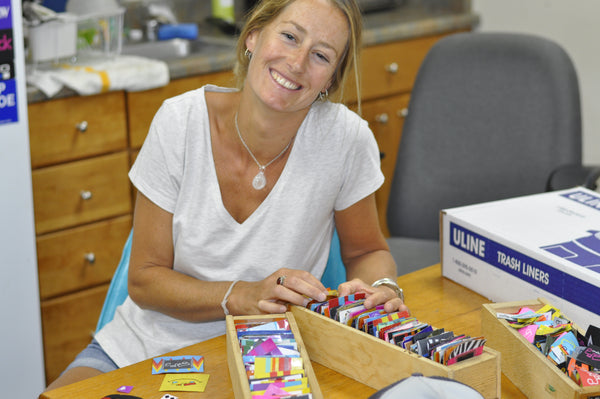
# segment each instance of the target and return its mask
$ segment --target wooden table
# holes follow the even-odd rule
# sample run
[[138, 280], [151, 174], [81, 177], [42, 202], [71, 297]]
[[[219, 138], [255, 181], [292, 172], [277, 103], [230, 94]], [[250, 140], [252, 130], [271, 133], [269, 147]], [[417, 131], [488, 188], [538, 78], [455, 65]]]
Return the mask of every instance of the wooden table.
[[[443, 326], [445, 329], [474, 336], [481, 334], [481, 304], [490, 302], [486, 298], [441, 276], [441, 268], [439, 264], [399, 277], [398, 282], [404, 291], [406, 302], [414, 316], [433, 325]], [[116, 389], [122, 385], [131, 385], [135, 387], [130, 394], [146, 399], [161, 398], [164, 393], [158, 390], [164, 375], [151, 375], [151, 360], [147, 360], [106, 374], [50, 391], [40, 396], [41, 399], [78, 398], [99, 399], [106, 395], [117, 393]], [[202, 355], [205, 359], [205, 371], [210, 377], [204, 393], [173, 392], [179, 399], [198, 398], [234, 398], [227, 364], [225, 335], [172, 352], [168, 355]], [[323, 394], [326, 399], [368, 398], [375, 390], [340, 374], [313, 361], [313, 368]], [[527, 398], [512, 382], [502, 375], [502, 398]]]

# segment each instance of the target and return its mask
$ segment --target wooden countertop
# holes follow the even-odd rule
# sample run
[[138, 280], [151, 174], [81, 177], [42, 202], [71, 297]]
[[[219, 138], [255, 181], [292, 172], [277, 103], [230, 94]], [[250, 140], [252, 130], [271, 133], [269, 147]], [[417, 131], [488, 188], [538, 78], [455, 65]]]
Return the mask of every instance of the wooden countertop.
[[[458, 332], [474, 336], [481, 334], [481, 304], [489, 302], [486, 298], [442, 276], [439, 264], [399, 277], [398, 282], [404, 289], [407, 305], [411, 308], [411, 313], [419, 319]], [[163, 395], [158, 390], [164, 376], [151, 374], [151, 359], [130, 366], [49, 392], [40, 396], [40, 399], [85, 398], [97, 399], [109, 394], [117, 393], [116, 389], [122, 385], [131, 385], [135, 388], [130, 394], [146, 398], [159, 398]], [[205, 372], [210, 375], [206, 390], [203, 394], [179, 392], [175, 395], [180, 399], [204, 397], [214, 399], [234, 397], [227, 364], [225, 335], [170, 353], [169, 355], [202, 355], [205, 359]], [[311, 362], [323, 394], [326, 399], [368, 398], [375, 390], [340, 374], [317, 363]], [[501, 388], [502, 398], [525, 398], [521, 391], [502, 374]]]

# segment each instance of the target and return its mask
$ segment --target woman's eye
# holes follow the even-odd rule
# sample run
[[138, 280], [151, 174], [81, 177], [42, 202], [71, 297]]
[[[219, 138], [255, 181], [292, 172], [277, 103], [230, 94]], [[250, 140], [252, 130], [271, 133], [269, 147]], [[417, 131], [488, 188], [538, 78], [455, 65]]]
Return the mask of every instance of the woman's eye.
[[324, 54], [320, 53], [316, 53], [316, 56], [321, 60], [328, 63], [329, 61], [329, 60]]
[[284, 32], [282, 34], [286, 39], [291, 40], [295, 40], [295, 38], [292, 34]]

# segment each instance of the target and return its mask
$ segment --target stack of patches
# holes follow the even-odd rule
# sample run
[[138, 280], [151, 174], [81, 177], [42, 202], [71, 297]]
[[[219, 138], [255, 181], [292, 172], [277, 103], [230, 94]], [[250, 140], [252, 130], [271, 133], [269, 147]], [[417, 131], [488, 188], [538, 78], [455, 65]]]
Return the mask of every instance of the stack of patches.
[[343, 297], [337, 296], [337, 291], [331, 290], [327, 299], [323, 302], [312, 301], [307, 304], [307, 308], [346, 325], [372, 335], [407, 350], [445, 365], [450, 365], [462, 360], [481, 354], [486, 341], [484, 337], [471, 337], [464, 335], [456, 335], [451, 331], [446, 331], [442, 328], [435, 328], [428, 324], [418, 320], [405, 311], [401, 312], [386, 313], [381, 305], [373, 309], [364, 309], [365, 293], [359, 293]]
[[283, 318], [273, 321], [247, 320], [235, 325], [244, 364], [250, 387], [251, 394], [253, 399], [295, 398], [300, 399], [313, 399], [304, 368], [303, 361], [296, 341], [287, 319]]
[[537, 347], [549, 360], [563, 371], [568, 374], [571, 379], [581, 386], [589, 386], [600, 385], [600, 328], [590, 325], [584, 335], [577, 328], [560, 310], [550, 305], [546, 305], [537, 311], [524, 307], [514, 314], [508, 313], [496, 313], [498, 318], [504, 319], [531, 343]]

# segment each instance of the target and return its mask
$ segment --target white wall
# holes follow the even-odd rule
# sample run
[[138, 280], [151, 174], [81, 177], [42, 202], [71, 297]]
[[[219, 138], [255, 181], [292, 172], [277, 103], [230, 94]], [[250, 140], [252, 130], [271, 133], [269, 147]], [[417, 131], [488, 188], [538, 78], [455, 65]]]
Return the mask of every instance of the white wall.
[[597, 20], [600, 13], [600, 0], [472, 0], [473, 10], [480, 15], [479, 31], [510, 31], [537, 34], [552, 39], [561, 45], [572, 58], [579, 77], [582, 113], [583, 139], [583, 163], [600, 165], [600, 49], [597, 41], [600, 36], [600, 25]]

